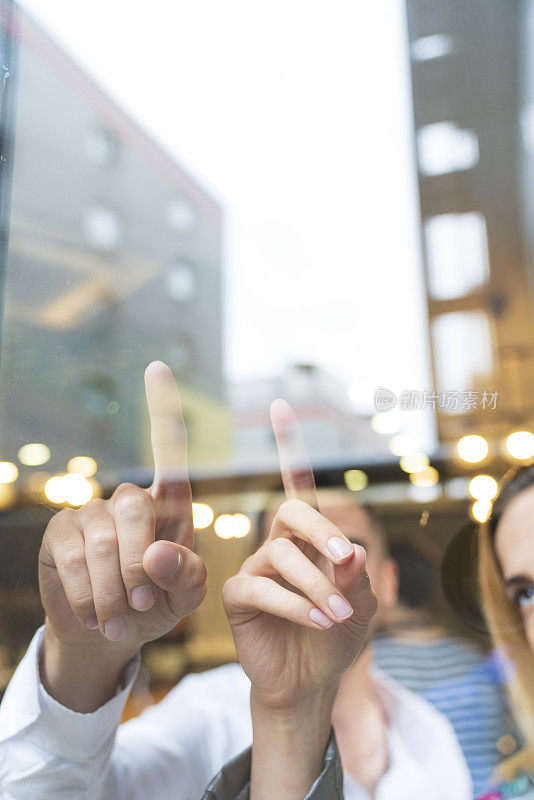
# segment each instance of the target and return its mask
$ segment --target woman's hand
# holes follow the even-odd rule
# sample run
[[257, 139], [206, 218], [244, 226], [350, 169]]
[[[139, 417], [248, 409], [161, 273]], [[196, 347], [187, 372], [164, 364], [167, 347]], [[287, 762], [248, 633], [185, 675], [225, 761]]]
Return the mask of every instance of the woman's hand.
[[335, 687], [360, 652], [366, 640], [369, 625], [376, 611], [376, 600], [367, 575], [363, 548], [352, 544], [339, 529], [308, 504], [296, 499], [285, 501], [278, 511], [267, 539], [257, 552], [245, 561], [239, 573], [225, 583], [223, 601], [231, 626], [240, 663], [251, 680], [254, 695], [264, 706], [276, 709], [292, 707], [317, 692]]
[[251, 796], [254, 800], [276, 797], [280, 800], [293, 800], [303, 797], [319, 774], [331, 727], [331, 713], [340, 678], [362, 651], [377, 604], [365, 567], [365, 551], [352, 543], [339, 529], [319, 513], [313, 475], [294, 413], [284, 401], [276, 401], [270, 412], [278, 445], [283, 480], [288, 499], [278, 510], [267, 539], [257, 552], [246, 560], [238, 574], [227, 581], [223, 590], [223, 602], [231, 625], [239, 661], [251, 681], [251, 705], [253, 725]]
[[251, 680], [255, 696], [267, 706], [274, 708], [287, 708], [320, 689], [337, 685], [342, 675], [358, 656], [365, 642], [370, 623], [377, 609], [376, 599], [365, 568], [365, 552], [362, 547], [352, 544], [340, 530], [318, 512], [314, 479], [294, 413], [287, 403], [276, 401], [272, 408], [272, 421], [278, 445], [283, 479], [288, 499], [278, 510], [267, 539], [257, 552], [246, 560], [238, 574], [227, 581], [223, 591], [223, 602], [231, 625], [239, 660]]

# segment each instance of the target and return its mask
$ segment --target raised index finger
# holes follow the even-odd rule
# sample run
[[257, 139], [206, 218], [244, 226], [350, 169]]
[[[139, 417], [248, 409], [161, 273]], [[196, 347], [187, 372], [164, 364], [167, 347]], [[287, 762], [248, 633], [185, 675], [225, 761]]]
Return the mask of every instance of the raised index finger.
[[290, 404], [281, 399], [276, 399], [271, 406], [271, 420], [277, 444], [282, 478], [287, 499], [299, 499], [318, 510], [319, 506], [314, 475], [297, 417]]
[[155, 503], [156, 513], [156, 538], [172, 540], [192, 549], [193, 545], [192, 500], [187, 461], [187, 434], [182, 411], [179, 392], [171, 370], [162, 361], [151, 362], [145, 372], [145, 387], [151, 425], [151, 438], [155, 470], [154, 481], [149, 491]]

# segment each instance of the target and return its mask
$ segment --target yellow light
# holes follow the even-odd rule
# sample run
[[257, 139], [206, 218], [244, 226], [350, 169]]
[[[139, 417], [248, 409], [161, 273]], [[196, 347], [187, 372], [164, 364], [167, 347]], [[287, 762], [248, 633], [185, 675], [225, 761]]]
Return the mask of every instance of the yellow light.
[[496, 496], [498, 492], [498, 485], [496, 480], [492, 477], [488, 475], [478, 475], [471, 480], [469, 484], [469, 491], [473, 498], [480, 500], [492, 501]]
[[44, 488], [44, 493], [48, 500], [56, 504], [63, 504], [66, 500], [66, 490], [64, 484], [64, 476], [54, 476], [46, 481]]
[[344, 476], [345, 484], [350, 491], [359, 491], [365, 489], [369, 483], [369, 479], [367, 475], [364, 471], [357, 469], [346, 470]]
[[508, 436], [506, 442], [506, 448], [509, 454], [514, 458], [518, 460], [526, 460], [531, 459], [534, 455], [534, 435], [527, 431], [516, 431]]
[[214, 527], [216, 535], [223, 539], [240, 538], [247, 536], [251, 529], [251, 522], [248, 516], [242, 513], [226, 514], [221, 515], [215, 520]]
[[490, 515], [492, 510], [492, 505], [491, 501], [484, 499], [479, 499], [472, 505], [471, 511], [473, 518], [478, 522], [482, 523], [486, 522]]
[[50, 449], [45, 444], [37, 443], [30, 443], [21, 447], [18, 452], [18, 460], [23, 464], [27, 466], [36, 466], [44, 464], [49, 461], [51, 456]]
[[81, 506], [88, 502], [93, 496], [94, 492], [94, 487], [85, 477], [77, 473], [69, 473], [66, 475], [54, 476], [45, 483], [44, 490], [45, 495], [49, 500], [55, 504], [59, 504], [68, 503], [73, 506]]
[[194, 529], [204, 529], [210, 526], [214, 518], [214, 514], [213, 510], [209, 505], [202, 503], [192, 503], [193, 523]]
[[392, 438], [389, 443], [388, 446], [391, 453], [397, 456], [402, 456], [414, 451], [414, 444], [410, 437], [403, 435], [397, 435]]
[[93, 487], [86, 477], [78, 473], [70, 473], [62, 478], [65, 492], [66, 500], [71, 506], [81, 506], [86, 504], [93, 496]]
[[86, 478], [89, 478], [96, 474], [98, 467], [96, 460], [88, 456], [77, 456], [70, 459], [67, 465], [67, 469], [69, 473], [74, 473], [79, 474]]
[[410, 453], [401, 457], [399, 463], [402, 470], [408, 473], [420, 473], [427, 469], [429, 465], [429, 457], [422, 453]]
[[420, 472], [410, 474], [409, 479], [412, 484], [416, 486], [426, 488], [436, 485], [439, 481], [439, 471], [430, 465]]
[[485, 459], [489, 451], [488, 441], [483, 437], [478, 435], [468, 435], [461, 438], [457, 444], [457, 452], [461, 459], [469, 463], [477, 463]]
[[380, 412], [373, 416], [370, 423], [373, 430], [378, 433], [386, 435], [397, 433], [400, 428], [400, 420], [397, 412], [391, 409], [390, 411]]
[[214, 525], [214, 529], [217, 536], [223, 539], [229, 539], [234, 537], [235, 525], [232, 515], [228, 514], [223, 514], [216, 518]]
[[12, 483], [17, 480], [18, 476], [18, 468], [14, 463], [10, 462], [5, 462], [1, 461], [0, 464], [0, 484], [8, 484]]
[[242, 538], [246, 536], [250, 533], [251, 529], [251, 522], [249, 518], [246, 514], [242, 513], [237, 513], [233, 515], [235, 529], [234, 534], [234, 538]]

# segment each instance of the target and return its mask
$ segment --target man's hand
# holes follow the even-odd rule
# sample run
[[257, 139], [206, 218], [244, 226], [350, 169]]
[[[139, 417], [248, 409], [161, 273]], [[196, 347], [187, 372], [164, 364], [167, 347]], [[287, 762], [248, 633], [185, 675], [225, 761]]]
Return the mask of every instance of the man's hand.
[[111, 691], [121, 668], [144, 643], [162, 636], [200, 605], [205, 593], [206, 570], [203, 560], [194, 553], [191, 492], [187, 468], [187, 439], [177, 386], [168, 366], [155, 361], [146, 369], [145, 380], [155, 467], [154, 482], [148, 491], [130, 484], [121, 484], [109, 500], [94, 500], [79, 510], [63, 510], [53, 517], [45, 532], [39, 558], [39, 576], [41, 595], [47, 618], [43, 673], [54, 694], [66, 699], [61, 674], [74, 673], [74, 662], [84, 662], [83, 672], [90, 684], [93, 672], [103, 674], [96, 682], [92, 704]]

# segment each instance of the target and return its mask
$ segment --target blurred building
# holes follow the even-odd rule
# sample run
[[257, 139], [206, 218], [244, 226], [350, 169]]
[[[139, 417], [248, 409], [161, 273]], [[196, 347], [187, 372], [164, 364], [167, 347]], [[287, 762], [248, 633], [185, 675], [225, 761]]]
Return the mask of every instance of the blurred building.
[[[506, 0], [445, 0], [406, 0], [412, 74], [414, 114], [426, 284], [436, 391], [462, 393], [463, 403], [442, 403], [436, 408], [441, 442], [449, 442], [469, 432], [488, 436], [497, 456], [503, 438], [516, 428], [534, 430], [534, 327], [532, 281], [532, 258], [534, 239], [534, 198], [532, 186], [534, 140], [532, 36], [534, 32], [533, 2], [524, 0], [511, 3]], [[495, 408], [482, 401], [483, 391], [499, 393]]]
[[220, 436], [210, 443], [210, 458], [227, 453], [230, 433], [221, 404], [224, 390], [221, 366], [222, 330], [221, 307], [221, 207], [202, 187], [106, 95], [43, 30], [21, 12], [16, 135], [9, 259], [6, 278], [0, 406], [1, 459], [15, 462], [20, 446], [35, 441], [49, 446], [52, 457], [43, 469], [53, 472], [65, 471], [67, 460], [78, 454], [91, 455], [103, 469], [128, 470], [151, 464], [142, 377], [144, 368], [153, 358], [167, 361], [183, 385], [185, 413], [190, 424], [192, 457], [202, 459], [203, 443], [194, 415], [202, 412], [205, 428], [214, 420]]
[[388, 461], [392, 458], [386, 439], [373, 431], [370, 426], [371, 414], [355, 413], [355, 406], [347, 399], [347, 386], [315, 365], [294, 365], [277, 377], [250, 381], [229, 386], [229, 399], [233, 414], [234, 436], [234, 457], [238, 463], [249, 468], [259, 467], [266, 470], [278, 471], [278, 457], [268, 409], [272, 401], [279, 397], [288, 401], [296, 411], [311, 460], [314, 466], [328, 467], [353, 463], [357, 465]]

